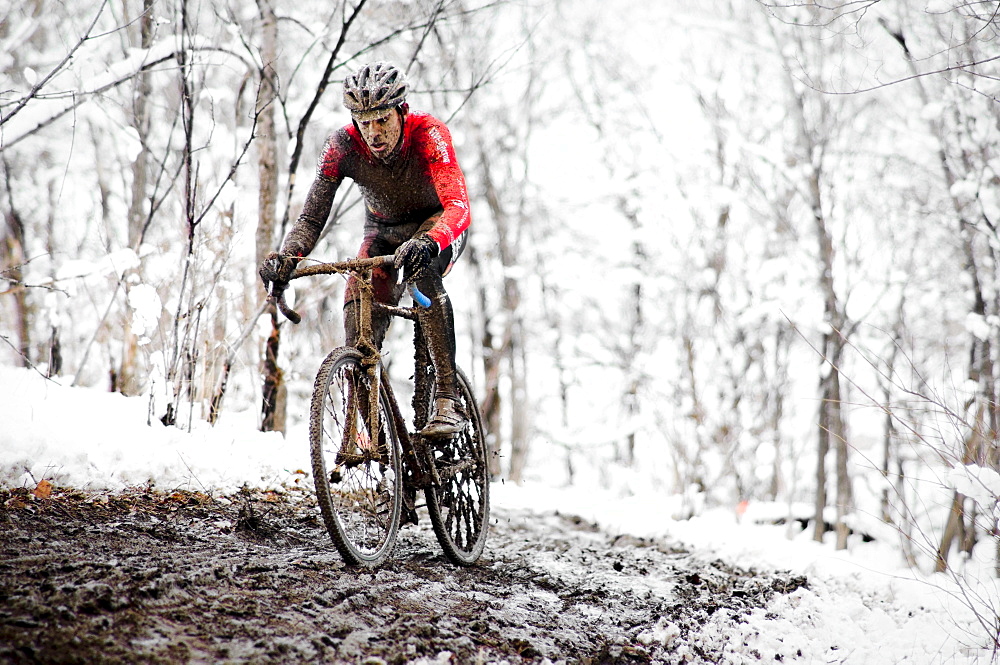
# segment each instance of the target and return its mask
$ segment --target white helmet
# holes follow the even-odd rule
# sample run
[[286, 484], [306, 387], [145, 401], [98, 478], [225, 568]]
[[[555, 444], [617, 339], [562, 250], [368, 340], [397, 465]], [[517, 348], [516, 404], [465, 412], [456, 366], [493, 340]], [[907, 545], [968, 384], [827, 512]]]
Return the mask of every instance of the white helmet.
[[344, 105], [353, 114], [364, 113], [396, 107], [404, 103], [409, 86], [404, 74], [397, 67], [385, 62], [377, 62], [363, 66], [355, 73], [348, 76], [344, 82]]

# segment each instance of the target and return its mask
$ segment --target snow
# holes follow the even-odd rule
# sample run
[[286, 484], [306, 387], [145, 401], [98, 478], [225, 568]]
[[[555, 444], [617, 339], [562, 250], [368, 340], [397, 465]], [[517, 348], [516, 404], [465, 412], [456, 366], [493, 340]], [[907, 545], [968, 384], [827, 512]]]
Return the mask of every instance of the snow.
[[[508, 507], [558, 510], [593, 521], [612, 533], [675, 539], [706, 554], [746, 568], [789, 571], [808, 576], [810, 588], [776, 596], [768, 608], [755, 612], [746, 623], [720, 625], [716, 628], [728, 645], [740, 645], [740, 653], [756, 650], [764, 662], [923, 663], [989, 663], [993, 652], [982, 648], [983, 629], [977, 625], [975, 613], [963, 601], [962, 588], [971, 589], [985, 603], [977, 609], [995, 614], [1000, 598], [1000, 586], [990, 572], [993, 552], [979, 550], [982, 560], [967, 561], [962, 585], [943, 576], [923, 574], [903, 566], [892, 543], [852, 543], [847, 552], [836, 552], [831, 541], [821, 544], [799, 528], [756, 523], [753, 506], [740, 519], [735, 511], [709, 511], [691, 519], [678, 521], [663, 517], [663, 511], [649, 509], [663, 504], [663, 499], [643, 496], [616, 498], [590, 488], [513, 487], [502, 485], [494, 486], [494, 503]], [[646, 638], [671, 640], [671, 625], [656, 625], [647, 630]], [[745, 662], [734, 651], [729, 662]], [[770, 507], [761, 507], [760, 516], [770, 512]]]
[[120, 274], [127, 270], [137, 268], [140, 264], [139, 258], [133, 250], [124, 248], [112, 252], [95, 261], [77, 260], [68, 260], [61, 263], [58, 269], [56, 277], [57, 282], [65, 282], [82, 277], [114, 275]]
[[981, 340], [989, 340], [992, 332], [991, 324], [996, 325], [994, 322], [981, 315], [970, 312], [966, 317], [965, 326], [967, 331], [971, 333], [977, 338]]
[[70, 379], [47, 380], [34, 371], [0, 368], [0, 485], [8, 487], [32, 486], [43, 478], [55, 484], [93, 490], [117, 490], [150, 483], [159, 488], [225, 492], [235, 491], [245, 484], [252, 487], [275, 488], [295, 482], [302, 474], [292, 465], [309, 463], [291, 437], [287, 440], [277, 433], [261, 433], [255, 427], [255, 414], [226, 414], [214, 428], [204, 421], [194, 418], [191, 431], [164, 426], [150, 414], [149, 398], [130, 398], [93, 388], [69, 388]]
[[[724, 648], [727, 663], [757, 662], [966, 664], [993, 662], [985, 631], [994, 630], [1000, 590], [991, 572], [994, 552], [982, 545], [950, 575], [933, 575], [904, 566], [895, 542], [853, 540], [846, 551], [836, 551], [831, 543], [817, 543], [798, 526], [772, 525], [774, 515], [789, 515], [796, 507], [741, 506], [739, 510], [707, 510], [689, 520], [674, 520], [666, 509], [675, 499], [651, 493], [622, 497], [590, 487], [552, 487], [537, 483], [520, 486], [499, 482], [493, 485], [493, 505], [513, 516], [554, 512], [576, 515], [600, 525], [605, 532], [680, 542], [706, 560], [720, 559], [747, 569], [786, 571], [807, 576], [809, 585], [788, 594], [776, 594], [767, 608], [756, 611], [740, 624], [717, 615], [704, 630]], [[243, 486], [276, 488], [301, 482], [308, 462], [304, 430], [292, 430], [287, 437], [256, 431], [256, 413], [227, 413], [214, 428], [195, 418], [190, 431], [164, 426], [150, 416], [149, 397], [128, 398], [92, 388], [68, 388], [69, 380], [47, 379], [34, 370], [0, 366], [0, 487], [32, 487], [44, 478], [58, 485], [94, 490], [116, 490], [137, 485], [226, 493]], [[951, 478], [974, 494], [969, 478], [979, 478], [981, 501], [1000, 484], [991, 470], [973, 467]], [[669, 644], [678, 636], [677, 627], [663, 620], [641, 632], [641, 641]], [[536, 562], [563, 577], [584, 577], [600, 573], [586, 569], [568, 570], [564, 561], [541, 557]], [[555, 602], [549, 597], [514, 598], [510, 609], [528, 611], [532, 603]], [[653, 591], [664, 596], [672, 591], [662, 581]], [[993, 621], [993, 627], [980, 626], [975, 612]], [[640, 593], [646, 589], [620, 589], [624, 593]]]
[[983, 511], [989, 513], [997, 505], [1000, 494], [1000, 475], [995, 470], [974, 464], [970, 464], [962, 467], [957, 467], [951, 470], [948, 475], [949, 486], [975, 501]]
[[163, 308], [159, 297], [154, 287], [146, 284], [138, 284], [129, 291], [128, 300], [129, 306], [133, 309], [132, 328], [134, 335], [141, 337], [140, 345], [148, 342], [147, 333], [151, 334], [155, 329]]

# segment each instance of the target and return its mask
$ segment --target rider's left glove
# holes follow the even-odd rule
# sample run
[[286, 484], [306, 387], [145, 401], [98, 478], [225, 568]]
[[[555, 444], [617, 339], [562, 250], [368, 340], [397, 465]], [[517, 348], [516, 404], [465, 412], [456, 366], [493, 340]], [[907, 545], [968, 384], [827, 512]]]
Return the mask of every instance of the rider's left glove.
[[405, 278], [410, 278], [429, 266], [438, 255], [440, 251], [438, 243], [428, 235], [424, 234], [405, 241], [396, 251], [394, 257], [394, 264], [397, 269], [404, 268]]
[[299, 261], [300, 257], [272, 252], [264, 258], [259, 270], [259, 275], [264, 284], [265, 289], [277, 291], [283, 291], [287, 284]]

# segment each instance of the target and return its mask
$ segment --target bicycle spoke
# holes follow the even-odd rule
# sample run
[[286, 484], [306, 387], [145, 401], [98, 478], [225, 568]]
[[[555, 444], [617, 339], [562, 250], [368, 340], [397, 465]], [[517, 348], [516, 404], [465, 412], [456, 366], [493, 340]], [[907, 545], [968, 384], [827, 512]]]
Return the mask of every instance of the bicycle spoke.
[[437, 537], [449, 559], [461, 565], [473, 564], [482, 553], [488, 528], [489, 502], [489, 478], [480, 416], [466, 378], [460, 373], [460, 386], [471, 423], [468, 430], [450, 439], [431, 441], [430, 445], [435, 449], [434, 463], [439, 485], [427, 489], [428, 506]]
[[379, 401], [380, 429], [374, 437], [369, 430], [366, 417], [370, 390], [367, 384], [368, 377], [361, 366], [360, 354], [353, 350], [341, 350], [340, 355], [331, 354], [320, 373], [313, 399], [311, 443], [318, 498], [330, 535], [347, 562], [369, 566], [379, 565], [391, 551], [398, 527], [402, 500], [399, 450], [388, 414], [389, 409], [384, 395]]

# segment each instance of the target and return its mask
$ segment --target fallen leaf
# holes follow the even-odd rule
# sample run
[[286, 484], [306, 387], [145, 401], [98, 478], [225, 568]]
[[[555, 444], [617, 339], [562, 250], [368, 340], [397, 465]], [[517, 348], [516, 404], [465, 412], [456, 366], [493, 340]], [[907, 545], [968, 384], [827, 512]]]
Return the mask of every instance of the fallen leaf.
[[32, 493], [36, 498], [45, 499], [50, 497], [53, 487], [49, 481], [42, 479], [36, 486]]

